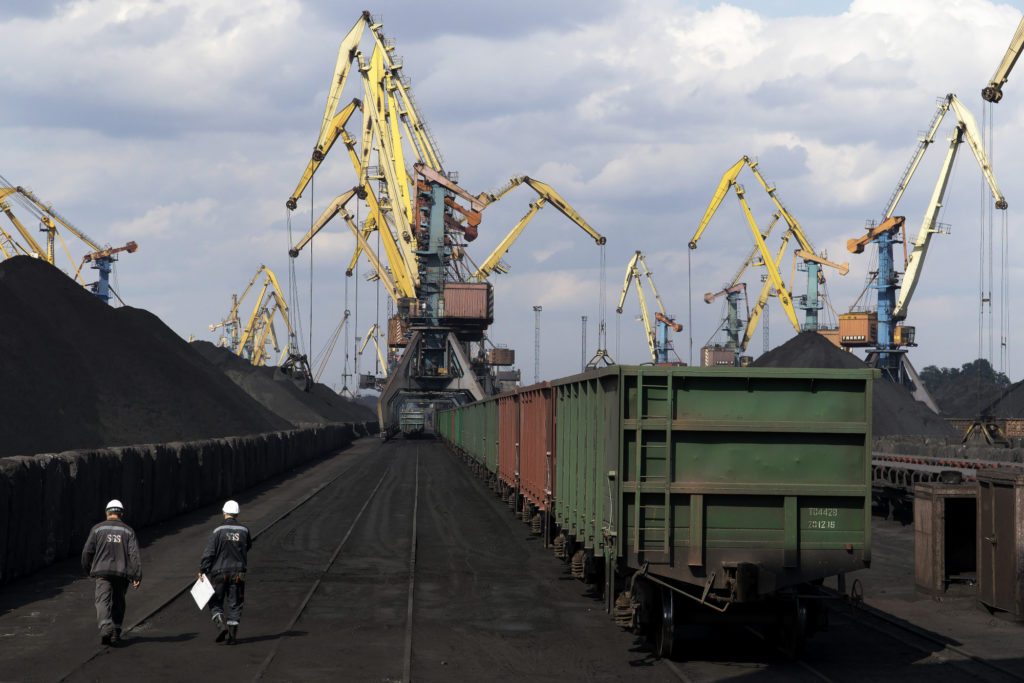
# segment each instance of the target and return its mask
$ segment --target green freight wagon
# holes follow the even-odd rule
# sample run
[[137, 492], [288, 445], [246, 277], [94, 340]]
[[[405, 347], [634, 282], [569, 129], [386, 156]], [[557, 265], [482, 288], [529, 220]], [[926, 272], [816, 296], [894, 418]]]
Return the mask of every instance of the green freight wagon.
[[[878, 371], [862, 370], [613, 366], [550, 382], [554, 419], [550, 463], [554, 466], [551, 517], [558, 534], [553, 541], [556, 555], [570, 559], [574, 577], [603, 582], [608, 605], [620, 625], [651, 633], [661, 656], [679, 655], [678, 624], [695, 620], [769, 621], [794, 653], [823, 620], [818, 583], [870, 565], [871, 465], [871, 388]], [[455, 408], [452, 418], [448, 442], [492, 479], [497, 472], [499, 414], [519, 415], [520, 441], [533, 427], [525, 410], [499, 412], [496, 399]]]

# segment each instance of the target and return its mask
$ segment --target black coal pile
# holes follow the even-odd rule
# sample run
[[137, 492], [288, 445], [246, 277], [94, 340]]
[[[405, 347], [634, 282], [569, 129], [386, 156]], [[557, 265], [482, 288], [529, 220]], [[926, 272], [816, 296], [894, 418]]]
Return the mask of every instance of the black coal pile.
[[0, 263], [0, 457], [109, 446], [178, 441], [252, 434], [288, 429], [294, 426], [256, 402], [153, 315], [143, 309], [110, 307], [52, 266], [29, 257], [14, 257]]
[[[875, 436], [898, 435], [952, 436], [957, 433], [951, 426], [922, 403], [915, 400], [908, 390], [902, 387], [883, 380], [873, 382], [873, 416], [872, 431]], [[758, 358], [752, 365], [759, 367], [862, 369], [866, 367], [862, 361], [853, 355], [840, 349], [816, 332], [803, 332]]]
[[341, 396], [323, 384], [314, 384], [308, 393], [299, 387], [293, 378], [275, 367], [259, 367], [236, 355], [229, 350], [206, 341], [196, 341], [191, 344], [193, 349], [224, 372], [230, 379], [267, 409], [297, 425], [337, 422], [361, 422], [375, 420], [376, 414], [356, 402]]
[[1024, 381], [1012, 385], [1000, 396], [984, 408], [980, 413], [990, 417], [1003, 418], [1024, 418]]
[[[993, 404], [1001, 402], [1005, 394], [1017, 388], [996, 382], [992, 377], [969, 371], [959, 373], [945, 381], [937, 381], [929, 378], [928, 373], [923, 373], [922, 377], [932, 397], [938, 405], [943, 416], [951, 418], [973, 418], [983, 415], [990, 415]], [[1021, 412], [1000, 417], [1016, 417], [1024, 415], [1024, 390], [1021, 395], [1004, 403], [1004, 408], [1012, 410], [1012, 406]]]

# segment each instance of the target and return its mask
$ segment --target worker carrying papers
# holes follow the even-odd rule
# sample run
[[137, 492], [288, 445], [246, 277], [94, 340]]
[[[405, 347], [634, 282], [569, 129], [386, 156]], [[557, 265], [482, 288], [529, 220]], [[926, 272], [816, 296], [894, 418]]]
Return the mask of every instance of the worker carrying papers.
[[195, 583], [191, 589], [191, 594], [200, 610], [204, 608], [215, 591], [207, 576], [201, 576]]

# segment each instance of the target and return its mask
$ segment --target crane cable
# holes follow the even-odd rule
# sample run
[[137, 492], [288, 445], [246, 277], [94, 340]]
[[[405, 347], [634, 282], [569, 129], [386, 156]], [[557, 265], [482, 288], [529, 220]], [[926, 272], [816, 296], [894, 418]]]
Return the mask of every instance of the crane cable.
[[[309, 327], [309, 343], [308, 348], [311, 353], [314, 345], [312, 343], [313, 331], [313, 283], [314, 279], [313, 240], [308, 243], [310, 264], [309, 273], [309, 311], [308, 315]], [[311, 230], [315, 222], [314, 205], [314, 178], [311, 176], [309, 185], [310, 189], [310, 228]]]
[[[293, 313], [290, 319], [293, 324], [292, 336], [294, 340], [294, 353], [301, 355], [301, 346], [304, 336], [302, 322], [301, 308], [299, 304], [298, 286], [295, 263], [296, 259], [289, 256], [288, 261], [289, 288], [288, 295], [290, 308]], [[287, 241], [287, 249], [291, 249], [293, 245], [292, 214], [291, 210], [286, 209]]]

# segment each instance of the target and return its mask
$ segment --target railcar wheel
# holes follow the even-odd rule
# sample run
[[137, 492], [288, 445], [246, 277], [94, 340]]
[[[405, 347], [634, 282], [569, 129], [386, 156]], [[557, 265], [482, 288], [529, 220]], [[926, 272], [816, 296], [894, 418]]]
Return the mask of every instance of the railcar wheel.
[[791, 606], [790, 613], [784, 622], [784, 627], [782, 631], [782, 639], [781, 648], [788, 658], [795, 660], [802, 656], [808, 632], [808, 608], [806, 603], [796, 599]]
[[679, 599], [672, 590], [662, 587], [661, 592], [661, 602], [660, 619], [655, 628], [655, 649], [658, 656], [667, 659], [680, 659], [682, 655], [682, 649], [678, 625], [680, 620]]

